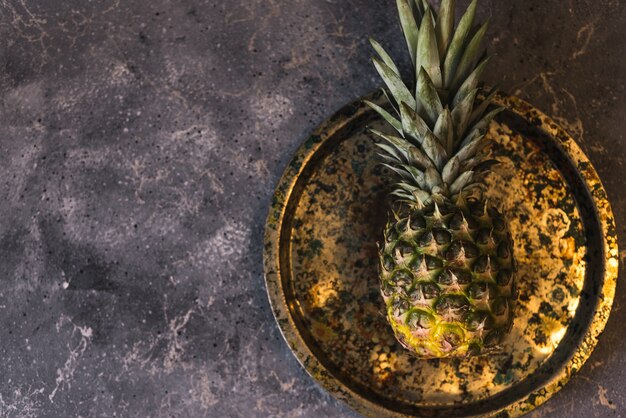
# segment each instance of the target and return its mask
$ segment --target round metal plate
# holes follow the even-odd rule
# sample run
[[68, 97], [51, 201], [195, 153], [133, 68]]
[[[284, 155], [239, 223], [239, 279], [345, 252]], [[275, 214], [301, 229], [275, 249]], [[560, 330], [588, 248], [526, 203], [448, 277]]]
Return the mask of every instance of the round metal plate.
[[[366, 416], [519, 416], [537, 407], [559, 390], [589, 357], [608, 318], [614, 297], [618, 263], [617, 237], [608, 199], [594, 168], [571, 137], [537, 109], [515, 97], [499, 96], [496, 101], [507, 109], [490, 128], [492, 151], [501, 161], [498, 174], [487, 178], [491, 198], [506, 211], [515, 243], [515, 252], [519, 267], [518, 282], [519, 296], [513, 330], [505, 342], [504, 353], [470, 359], [418, 360], [396, 342], [386, 320], [378, 286], [376, 242], [380, 239], [387, 211], [385, 198], [390, 186], [382, 180], [373, 140], [366, 127], [387, 129], [378, 116], [359, 101], [345, 107], [329, 119], [300, 147], [278, 184], [266, 224], [264, 264], [267, 290], [277, 322], [288, 344], [307, 372], [332, 394]], [[383, 103], [380, 96], [372, 94], [368, 99]]]

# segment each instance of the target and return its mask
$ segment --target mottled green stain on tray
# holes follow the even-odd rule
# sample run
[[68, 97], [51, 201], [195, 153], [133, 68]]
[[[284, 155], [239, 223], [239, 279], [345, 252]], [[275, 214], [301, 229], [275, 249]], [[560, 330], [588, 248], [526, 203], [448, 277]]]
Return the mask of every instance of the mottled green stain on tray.
[[[364, 126], [385, 127], [362, 106], [351, 106], [334, 116], [303, 145], [281, 181], [267, 221], [265, 263], [268, 291], [280, 328], [293, 351], [310, 374], [335, 395], [365, 414], [457, 416], [474, 415], [518, 415], [536, 407], [560, 388], [588, 357], [610, 313], [617, 271], [617, 249], [612, 215], [604, 191], [591, 166], [570, 137], [543, 115], [521, 100], [500, 96], [499, 101], [513, 110], [491, 126], [492, 151], [501, 161], [497, 174], [488, 178], [491, 199], [508, 212], [519, 266], [518, 282], [519, 296], [514, 327], [500, 354], [468, 359], [418, 360], [396, 342], [384, 316], [384, 305], [379, 294], [376, 251], [386, 213], [385, 196], [389, 186], [382, 182], [373, 143]], [[601, 247], [598, 254], [590, 254], [589, 244]], [[603, 285], [602, 289], [590, 289], [592, 279]], [[581, 191], [576, 181], [583, 183], [587, 191]], [[603, 240], [598, 246], [587, 239]], [[593, 227], [601, 232], [593, 238]], [[590, 294], [591, 302], [580, 296]], [[595, 267], [587, 272], [589, 262]]]

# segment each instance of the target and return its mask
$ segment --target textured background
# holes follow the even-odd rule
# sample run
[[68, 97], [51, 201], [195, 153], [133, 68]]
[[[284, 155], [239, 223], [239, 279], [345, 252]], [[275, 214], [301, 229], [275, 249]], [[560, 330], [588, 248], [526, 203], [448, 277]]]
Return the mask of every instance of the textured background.
[[[308, 132], [338, 108], [378, 86], [365, 37], [373, 35], [398, 57], [403, 51], [392, 1], [369, 0], [93, 1], [30, 1], [4, 0], [0, 2], [0, 402], [0, 417], [27, 416], [283, 416], [287, 417], [356, 416], [325, 393], [301, 369], [280, 336], [264, 293], [261, 246], [264, 220], [274, 185], [288, 160]], [[595, 164], [611, 198], [621, 236], [620, 247], [626, 250], [626, 144], [624, 135], [626, 63], [626, 11], [622, 0], [516, 1], [481, 0], [479, 16], [490, 19], [491, 82], [530, 101], [566, 126]], [[626, 289], [620, 282], [614, 312], [594, 354], [578, 376], [534, 415], [542, 417], [626, 416], [626, 372], [624, 312]]]

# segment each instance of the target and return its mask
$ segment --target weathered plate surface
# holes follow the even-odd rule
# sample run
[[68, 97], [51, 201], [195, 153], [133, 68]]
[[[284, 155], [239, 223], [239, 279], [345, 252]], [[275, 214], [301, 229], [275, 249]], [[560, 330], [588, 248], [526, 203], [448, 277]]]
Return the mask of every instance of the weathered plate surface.
[[324, 388], [363, 414], [373, 416], [518, 416], [535, 408], [559, 390], [588, 358], [609, 316], [615, 290], [618, 261], [617, 241], [613, 217], [605, 192], [591, 164], [572, 139], [550, 119], [519, 98], [500, 96], [497, 101], [508, 109], [490, 128], [494, 153], [502, 161], [498, 175], [488, 178], [493, 200], [498, 201], [509, 217], [519, 269], [518, 281], [519, 295], [513, 331], [505, 343], [505, 353], [466, 360], [417, 360], [396, 343], [386, 320], [378, 286], [376, 246], [386, 214], [385, 196], [389, 186], [381, 181], [371, 135], [367, 133], [366, 126], [385, 129], [382, 121], [360, 101], [344, 108], [322, 125], [299, 149], [278, 184], [267, 222], [264, 257], [267, 289], [274, 313], [284, 337], [302, 365]]

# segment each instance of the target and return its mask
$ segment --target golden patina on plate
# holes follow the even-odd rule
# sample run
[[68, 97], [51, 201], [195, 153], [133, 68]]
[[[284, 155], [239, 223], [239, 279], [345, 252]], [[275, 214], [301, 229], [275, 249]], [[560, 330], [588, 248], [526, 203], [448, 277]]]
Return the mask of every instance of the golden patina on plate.
[[[618, 262], [617, 240], [612, 213], [604, 190], [593, 167], [571, 137], [545, 115], [516, 97], [499, 96], [497, 102], [508, 109], [491, 126], [492, 152], [501, 162], [496, 174], [488, 178], [490, 197], [506, 211], [515, 243], [515, 253], [519, 265], [518, 282], [519, 295], [514, 326], [500, 354], [466, 359], [418, 360], [396, 342], [384, 314], [384, 305], [379, 293], [376, 243], [379, 239], [387, 210], [385, 200], [390, 184], [382, 183], [372, 138], [366, 127], [385, 129], [383, 121], [360, 102], [345, 107], [321, 126], [299, 149], [278, 184], [267, 222], [264, 259], [267, 289], [274, 313], [285, 339], [303, 366], [323, 387], [361, 413], [372, 416], [518, 416], [532, 410], [558, 391], [589, 357], [608, 318], [614, 296]], [[382, 104], [377, 94], [369, 97]]]

